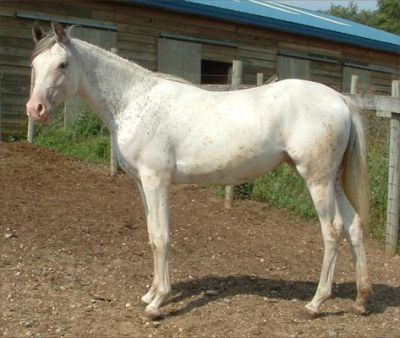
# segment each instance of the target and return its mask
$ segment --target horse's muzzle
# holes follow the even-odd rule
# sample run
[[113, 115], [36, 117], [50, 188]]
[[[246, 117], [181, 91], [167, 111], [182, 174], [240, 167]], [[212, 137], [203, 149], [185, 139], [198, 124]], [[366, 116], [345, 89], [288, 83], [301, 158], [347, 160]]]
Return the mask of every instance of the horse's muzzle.
[[37, 99], [33, 97], [31, 97], [31, 99], [27, 102], [26, 107], [26, 112], [28, 116], [29, 117], [34, 121], [39, 123], [44, 124], [49, 121], [49, 113], [44, 103]]

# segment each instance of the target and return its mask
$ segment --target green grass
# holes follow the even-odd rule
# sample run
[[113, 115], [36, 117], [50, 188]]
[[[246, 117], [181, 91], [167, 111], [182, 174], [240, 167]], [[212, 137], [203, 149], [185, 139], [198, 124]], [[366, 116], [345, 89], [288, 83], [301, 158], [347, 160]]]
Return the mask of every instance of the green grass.
[[62, 116], [58, 119], [51, 126], [38, 127], [37, 135], [35, 138], [35, 143], [46, 147], [66, 155], [96, 163], [106, 164], [109, 160], [110, 152], [110, 137], [108, 132], [98, 117], [93, 113], [89, 111], [82, 111], [71, 127], [64, 129]]
[[[371, 192], [370, 213], [370, 217], [371, 231], [373, 235], [383, 241], [384, 240], [385, 232], [386, 212], [388, 188], [388, 147], [378, 147], [369, 151], [369, 168]], [[399, 250], [400, 248], [400, 239], [399, 241]]]
[[314, 207], [308, 190], [305, 186], [304, 181], [285, 164], [281, 165], [270, 173], [258, 179], [254, 183], [253, 190], [250, 198], [261, 201], [267, 201], [270, 205], [294, 211], [298, 213], [302, 216], [308, 219], [317, 217], [316, 212]]

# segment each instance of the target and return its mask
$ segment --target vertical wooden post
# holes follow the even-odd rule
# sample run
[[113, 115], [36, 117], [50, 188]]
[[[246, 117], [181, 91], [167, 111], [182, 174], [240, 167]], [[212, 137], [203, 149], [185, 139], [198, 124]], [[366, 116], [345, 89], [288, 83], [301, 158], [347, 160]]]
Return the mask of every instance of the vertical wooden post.
[[[34, 140], [35, 126], [34, 122], [29, 116], [28, 121], [27, 140], [30, 143], [34, 143]], [[34, 73], [32, 69], [31, 73], [30, 92], [30, 96], [31, 96], [33, 89], [35, 79], [34, 78]]]
[[264, 74], [262, 73], [257, 73], [257, 86], [260, 86], [264, 84]]
[[352, 75], [351, 78], [350, 94], [355, 94], [359, 93], [359, 76], [357, 75]]
[[[400, 208], [400, 114], [394, 113], [392, 112], [391, 116], [390, 127], [389, 161], [388, 195], [387, 214], [386, 234], [385, 239], [385, 254], [390, 257], [396, 254], [399, 236]], [[400, 80], [392, 80], [392, 96], [395, 97], [400, 98]]]
[[[110, 175], [112, 176], [116, 176], [118, 171], [118, 161], [116, 155], [115, 143], [114, 138], [112, 133], [111, 131], [110, 144]], [[111, 48], [111, 52], [115, 54], [118, 54], [118, 49], [116, 48]]]
[[[242, 61], [238, 60], [234, 60], [233, 62], [232, 69], [232, 89], [234, 90], [238, 89], [238, 87], [242, 82], [243, 65]], [[234, 197], [234, 186], [226, 186], [225, 189], [225, 207], [229, 209], [230, 208], [232, 208]]]
[[232, 66], [232, 89], [234, 90], [238, 89], [238, 86], [242, 84], [243, 64], [243, 62], [239, 60], [234, 60]]
[[0, 143], [2, 140], [2, 93], [3, 89], [2, 88], [3, 72], [0, 72]]

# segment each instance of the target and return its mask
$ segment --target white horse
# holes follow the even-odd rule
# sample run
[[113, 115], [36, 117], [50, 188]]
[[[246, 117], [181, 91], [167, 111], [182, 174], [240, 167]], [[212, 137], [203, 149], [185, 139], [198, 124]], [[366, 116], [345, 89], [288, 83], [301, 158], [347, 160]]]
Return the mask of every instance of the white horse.
[[187, 183], [210, 184], [237, 184], [252, 180], [285, 161], [301, 175], [310, 191], [321, 225], [325, 250], [320, 280], [315, 296], [305, 307], [305, 314], [314, 317], [318, 315], [321, 303], [330, 297], [339, 241], [343, 230], [351, 247], [354, 258], [358, 294], [354, 308], [360, 313], [365, 313], [365, 303], [370, 290], [364, 246], [362, 225], [368, 223], [368, 186], [365, 136], [359, 115], [350, 101], [336, 91], [322, 84], [299, 80], [287, 80], [251, 89], [228, 92], [210, 92], [193, 85], [167, 79], [109, 52], [69, 36], [59, 24], [53, 22], [51, 31], [46, 35], [38, 25], [34, 25], [33, 34], [36, 45], [32, 58], [32, 68], [35, 80], [33, 90], [27, 106], [27, 116], [38, 122], [46, 122], [52, 110], [66, 99], [78, 94], [86, 99], [98, 113], [109, 129], [116, 146], [118, 160], [123, 169], [136, 181], [142, 197], [146, 216], [150, 243], [154, 257], [154, 275], [151, 287], [141, 299], [147, 304], [145, 313], [150, 319], [159, 316], [159, 308], [171, 291], [168, 263], [170, 250], [168, 186], [172, 184]]

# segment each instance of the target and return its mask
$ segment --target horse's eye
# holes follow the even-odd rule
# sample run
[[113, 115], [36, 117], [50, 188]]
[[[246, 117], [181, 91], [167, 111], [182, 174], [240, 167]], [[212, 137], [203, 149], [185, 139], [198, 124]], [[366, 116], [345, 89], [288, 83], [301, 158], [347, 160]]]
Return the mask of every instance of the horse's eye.
[[62, 62], [59, 66], [60, 69], [65, 69], [67, 66], [68, 65], [67, 62]]

